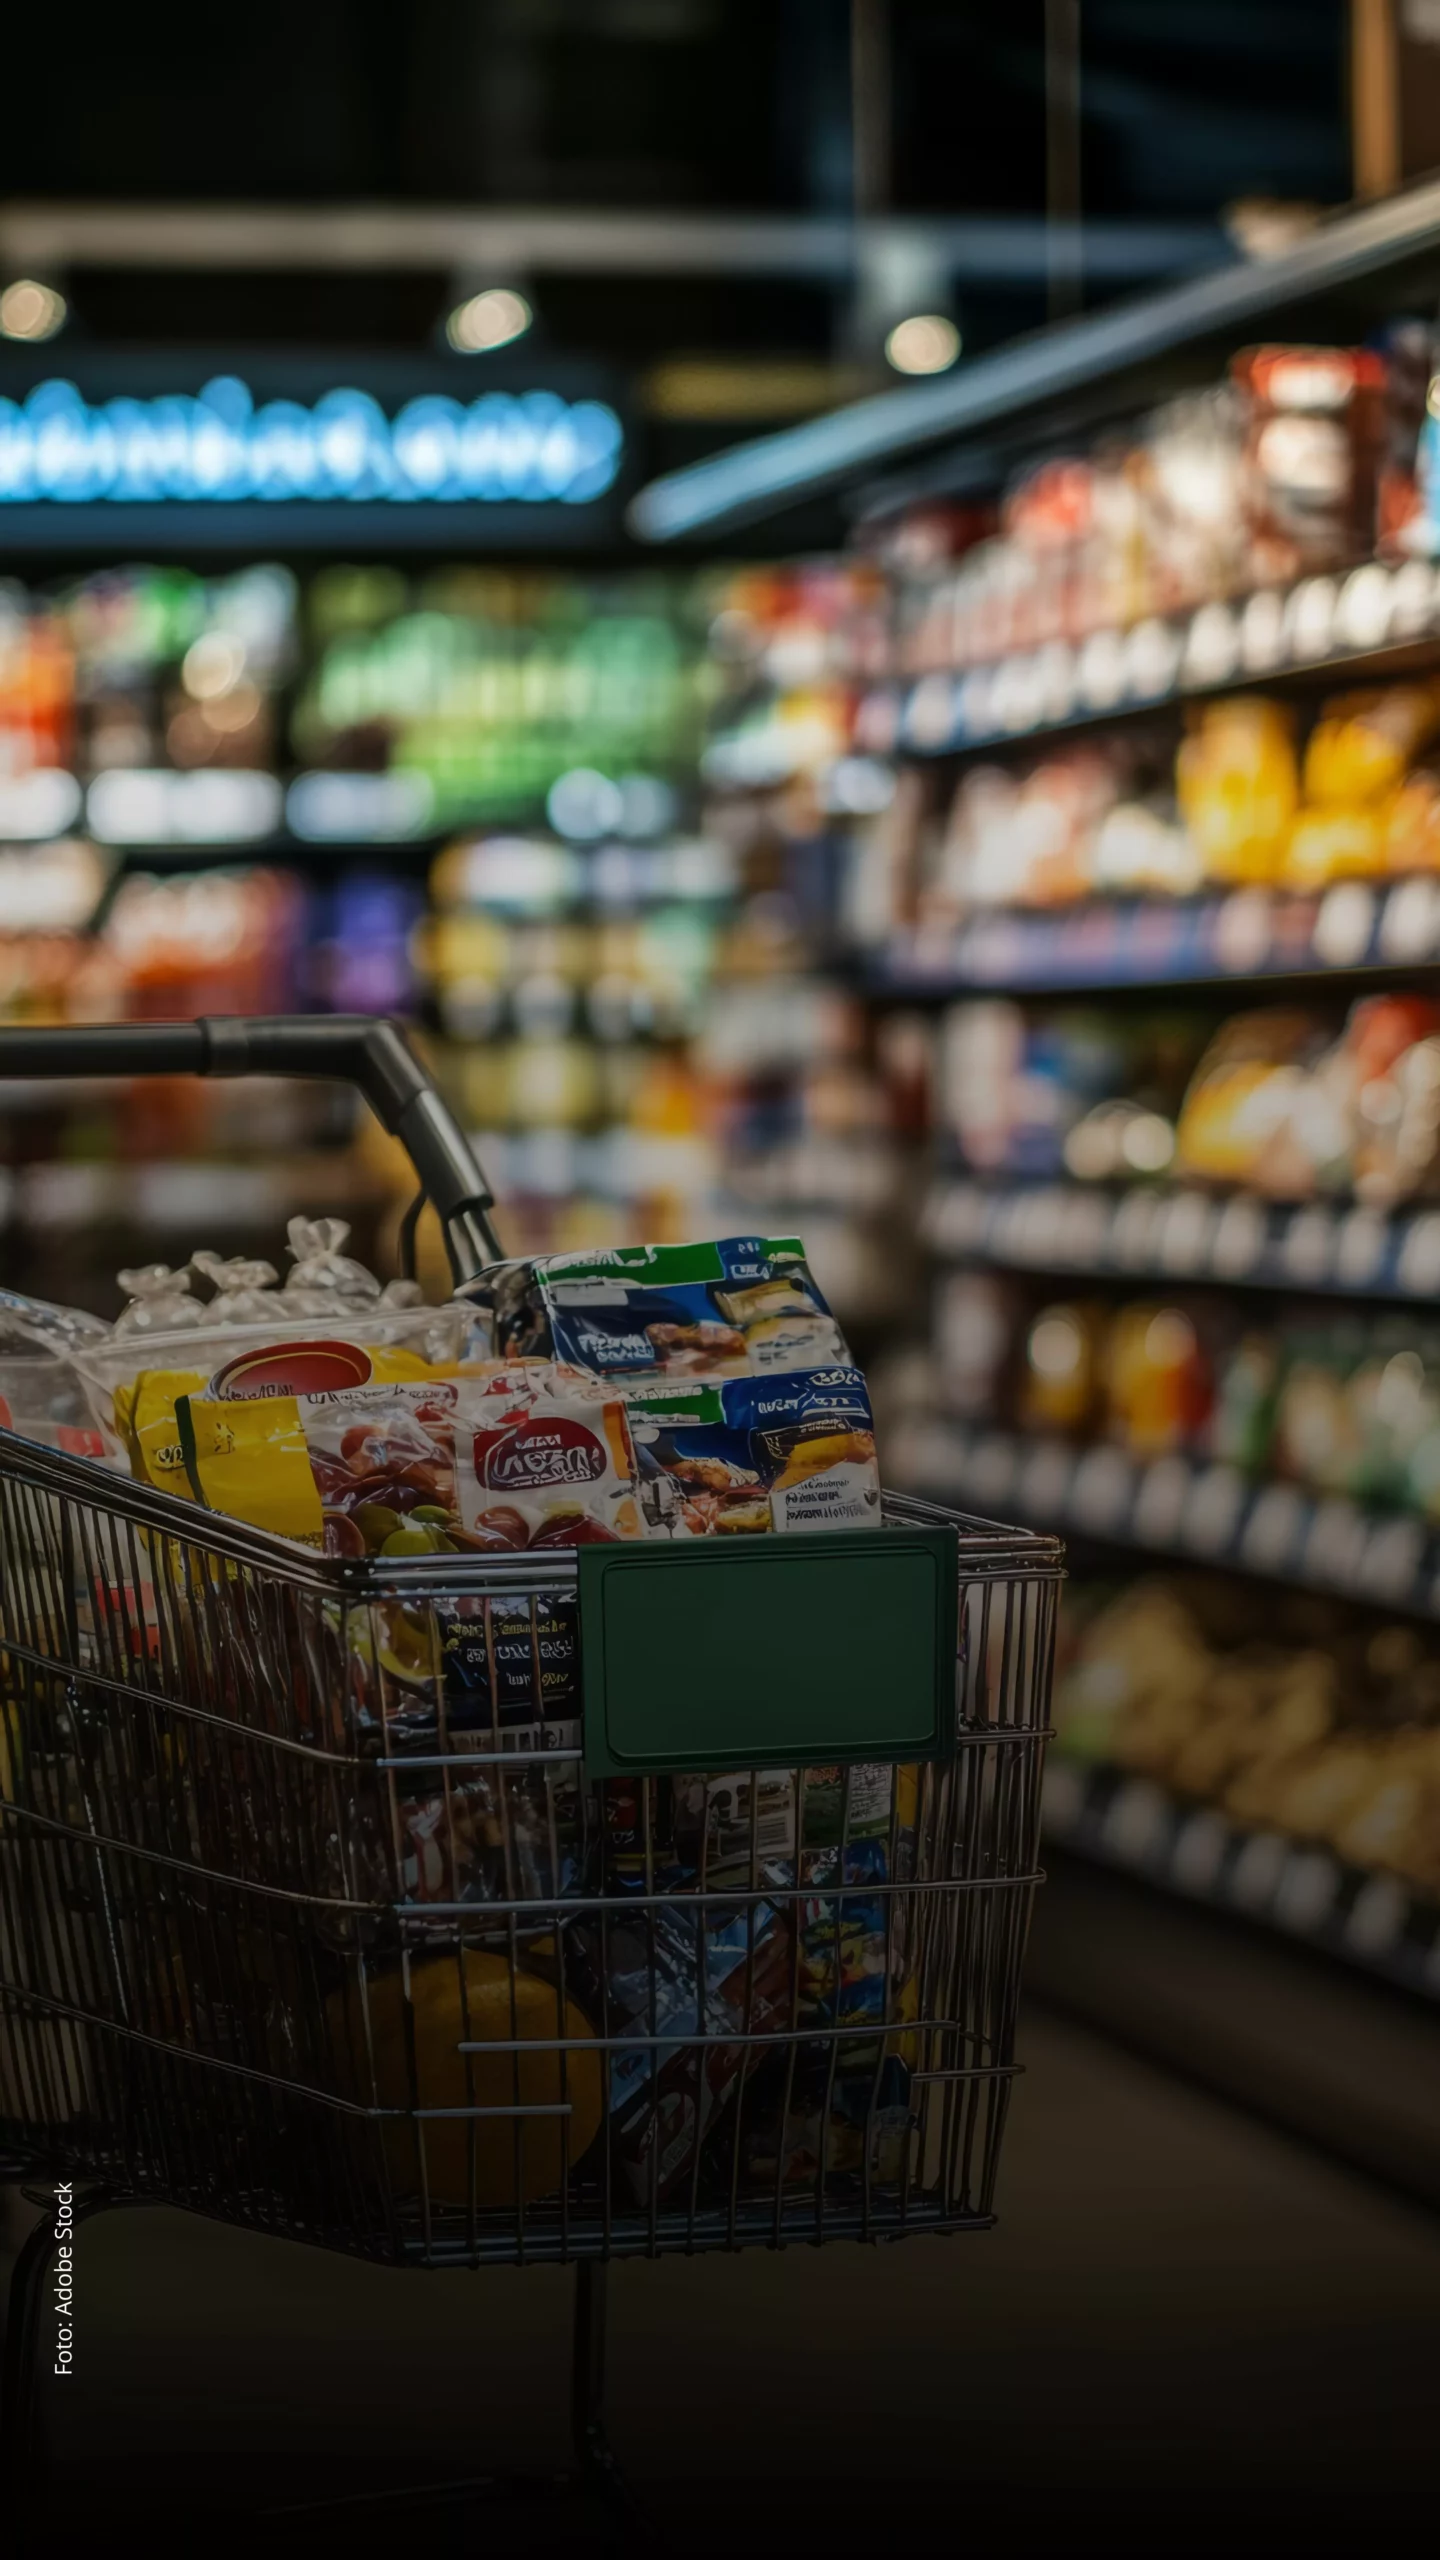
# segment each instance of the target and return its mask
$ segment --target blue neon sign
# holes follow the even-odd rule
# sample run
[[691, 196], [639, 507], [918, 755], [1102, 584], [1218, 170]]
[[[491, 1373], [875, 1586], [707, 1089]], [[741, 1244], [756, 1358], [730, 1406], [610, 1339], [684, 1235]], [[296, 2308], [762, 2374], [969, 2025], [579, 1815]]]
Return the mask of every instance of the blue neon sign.
[[624, 434], [615, 410], [595, 399], [566, 400], [553, 391], [487, 392], [469, 404], [433, 392], [410, 399], [391, 419], [372, 395], [337, 387], [310, 405], [274, 398], [257, 407], [244, 381], [222, 375], [194, 396], [115, 397], [93, 405], [67, 380], [45, 380], [21, 402], [0, 396], [0, 505], [175, 502], [211, 504], [311, 501], [584, 504], [602, 496], [618, 477]]

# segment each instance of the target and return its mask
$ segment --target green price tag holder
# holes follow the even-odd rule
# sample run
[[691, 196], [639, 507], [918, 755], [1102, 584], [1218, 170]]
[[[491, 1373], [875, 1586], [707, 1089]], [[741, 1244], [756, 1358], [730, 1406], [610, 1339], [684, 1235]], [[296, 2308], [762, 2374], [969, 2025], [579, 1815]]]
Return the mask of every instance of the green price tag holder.
[[577, 1550], [586, 1776], [641, 1776], [753, 1766], [944, 1759], [954, 1754], [958, 1571], [957, 1533], [947, 1528], [894, 1528], [805, 1536], [590, 1547]]

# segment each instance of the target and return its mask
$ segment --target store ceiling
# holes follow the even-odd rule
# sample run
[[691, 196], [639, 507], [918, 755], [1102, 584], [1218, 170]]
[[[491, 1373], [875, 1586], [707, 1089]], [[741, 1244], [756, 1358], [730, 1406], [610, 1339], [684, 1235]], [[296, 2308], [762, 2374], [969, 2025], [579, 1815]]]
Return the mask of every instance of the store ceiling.
[[[817, 412], [889, 380], [880, 355], [887, 327], [906, 310], [950, 310], [970, 356], [1042, 323], [1056, 235], [1047, 231], [1045, 0], [1013, 0], [1004, 13], [968, 0], [524, 0], [418, 0], [398, 14], [373, 0], [252, 1], [242, 35], [224, 14], [188, 20], [183, 45], [161, 21], [97, 19], [61, 74], [48, 36], [34, 20], [7, 35], [7, 141], [0, 277], [38, 274], [63, 286], [73, 314], [64, 345], [271, 344], [425, 353], [458, 289], [504, 282], [534, 302], [537, 351], [623, 364], [669, 439], [660, 461], [683, 464], [751, 426]], [[1227, 255], [1222, 208], [1248, 190], [1333, 204], [1349, 193], [1343, 0], [1167, 0], [1166, 8], [1084, 0], [1079, 144], [1087, 305], [1201, 270]]]

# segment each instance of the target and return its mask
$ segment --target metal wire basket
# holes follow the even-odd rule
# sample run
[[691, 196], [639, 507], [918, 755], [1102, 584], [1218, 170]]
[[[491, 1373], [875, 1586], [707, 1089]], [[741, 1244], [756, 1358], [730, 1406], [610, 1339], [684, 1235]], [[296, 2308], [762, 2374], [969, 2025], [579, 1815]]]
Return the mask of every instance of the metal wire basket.
[[[330, 1560], [4, 1431], [0, 1440], [0, 2151], [16, 2163], [387, 2262], [430, 2266], [571, 2259], [973, 2228], [991, 2218], [1037, 1849], [1039, 1791], [1062, 1552], [1057, 1542], [888, 1497], [877, 1532], [530, 1556]], [[460, 1277], [493, 1248], [480, 1175], [434, 1100], [389, 1062], [370, 1079], [442, 1206]], [[296, 1064], [295, 1026], [182, 1026], [188, 1065]], [[85, 1035], [89, 1068], [158, 1063], [151, 1031]], [[74, 1054], [31, 1034], [0, 1040], [0, 1072], [63, 1070]], [[354, 1074], [393, 1031], [352, 1025]], [[642, 1692], [650, 1723], [637, 1741], [625, 1717]]]
[[[0, 1960], [7, 2028], [0, 2078], [0, 2144], [114, 2187], [388, 2260], [436, 2265], [952, 2229], [990, 2216], [1036, 1854], [1038, 1789], [1058, 1571], [1054, 1542], [952, 1521], [961, 1600], [953, 1756], [922, 1763], [831, 1760], [715, 1772], [586, 1777], [579, 1724], [582, 1624], [574, 1558], [524, 1567], [468, 1557], [345, 1570], [7, 1434], [0, 1436], [4, 1720]], [[943, 1525], [927, 1506], [887, 1501], [890, 1530]]]

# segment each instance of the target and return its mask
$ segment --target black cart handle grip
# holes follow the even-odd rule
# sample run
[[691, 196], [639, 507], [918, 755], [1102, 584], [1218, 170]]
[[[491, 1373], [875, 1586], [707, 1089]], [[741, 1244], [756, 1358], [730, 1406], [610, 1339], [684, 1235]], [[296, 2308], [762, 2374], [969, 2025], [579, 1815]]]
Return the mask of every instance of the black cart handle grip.
[[488, 1215], [494, 1199], [471, 1147], [417, 1059], [401, 1026], [388, 1018], [349, 1016], [203, 1017], [192, 1022], [117, 1024], [0, 1029], [0, 1079], [194, 1074], [233, 1077], [252, 1074], [345, 1081], [357, 1087], [384, 1127], [406, 1147], [421, 1189], [439, 1214], [455, 1282], [463, 1283], [501, 1255]]

